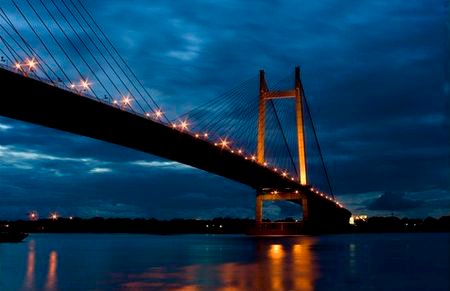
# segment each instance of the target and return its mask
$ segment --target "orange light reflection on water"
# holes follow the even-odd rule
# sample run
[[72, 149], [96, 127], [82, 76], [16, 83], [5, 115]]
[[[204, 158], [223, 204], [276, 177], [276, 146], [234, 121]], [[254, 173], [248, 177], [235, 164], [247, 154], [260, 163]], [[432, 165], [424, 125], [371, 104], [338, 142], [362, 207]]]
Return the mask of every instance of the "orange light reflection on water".
[[50, 252], [49, 259], [48, 268], [47, 279], [45, 287], [45, 290], [56, 290], [57, 288], [57, 261], [58, 259], [57, 252], [53, 250], [53, 251]]
[[284, 262], [285, 252], [281, 244], [271, 244], [268, 249], [267, 255], [269, 259], [269, 269], [268, 273], [270, 280], [270, 284], [271, 290], [285, 290], [283, 281], [284, 277]]
[[317, 279], [319, 275], [315, 260], [316, 260], [312, 251], [311, 250], [312, 246], [314, 243], [313, 239], [304, 240], [301, 244], [293, 244], [292, 251], [291, 255], [292, 257], [291, 268], [296, 271], [296, 279], [294, 280], [294, 284], [293, 289], [298, 290], [314, 290], [314, 284]]
[[302, 237], [293, 243], [289, 241], [280, 243], [271, 243], [264, 239], [256, 242], [256, 257], [253, 263], [230, 262], [218, 264], [198, 264], [175, 268], [160, 267], [150, 269], [145, 273], [129, 275], [127, 282], [123, 282], [121, 286], [125, 290], [144, 288], [161, 288], [167, 290], [202, 290], [206, 289], [223, 290], [299, 290], [312, 291], [319, 276], [316, 259], [312, 250], [315, 240], [308, 237]]
[[30, 290], [34, 290], [34, 283], [35, 263], [35, 242], [36, 241], [32, 240], [28, 243], [28, 252], [27, 259], [26, 274], [24, 282], [24, 289]]

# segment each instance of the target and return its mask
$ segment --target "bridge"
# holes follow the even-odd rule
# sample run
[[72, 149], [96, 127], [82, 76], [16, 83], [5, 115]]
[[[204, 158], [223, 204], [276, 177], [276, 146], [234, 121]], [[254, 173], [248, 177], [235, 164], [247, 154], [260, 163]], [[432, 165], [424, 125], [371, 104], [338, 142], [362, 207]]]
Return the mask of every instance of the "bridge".
[[[208, 111], [204, 107], [172, 120], [168, 118], [120, 56], [112, 44], [80, 1], [61, 2], [67, 10], [64, 14], [53, 1], [63, 20], [56, 18], [55, 13], [41, 0], [41, 6], [27, 2], [37, 18], [42, 20], [37, 10], [44, 9], [59, 28], [66, 45], [72, 45], [85, 65], [77, 65], [55, 33], [41, 20], [42, 30], [33, 27], [23, 7], [12, 1], [13, 8], [28, 24], [37, 44], [27, 39], [4, 9], [0, 7], [0, 27], [3, 31], [0, 35], [0, 53], [2, 61], [0, 69], [0, 86], [3, 92], [0, 98], [0, 115], [11, 118], [123, 146], [188, 165], [249, 186], [255, 190], [255, 212], [256, 230], [262, 231], [268, 227], [262, 218], [264, 200], [286, 200], [302, 205], [303, 213], [302, 230], [312, 231], [335, 230], [347, 226], [351, 214], [334, 197], [332, 192], [328, 194], [314, 187], [314, 181], [309, 181], [305, 116], [306, 98], [300, 76], [300, 69], [296, 66], [293, 85], [287, 89], [269, 89], [264, 70], [259, 72], [258, 95], [254, 99], [258, 105], [253, 110], [257, 119], [254, 132], [242, 129], [249, 122], [244, 118], [234, 118], [240, 122], [230, 123], [226, 135], [219, 131], [225, 126], [209, 112], [213, 111], [226, 116], [224, 110], [211, 110], [215, 103], [207, 104]], [[293, 155], [273, 100], [293, 99], [292, 107], [295, 113], [294, 135], [296, 148]], [[243, 132], [255, 141], [254, 149], [245, 149], [239, 145], [239, 138], [233, 139], [230, 132], [238, 132], [241, 137]], [[279, 152], [273, 156], [269, 164], [268, 154], [271, 148], [267, 140], [271, 138], [277, 145], [284, 144], [287, 155], [281, 157]], [[68, 23], [94, 62], [89, 62], [66, 31]], [[40, 32], [44, 29], [67, 61], [61, 61]], [[233, 98], [219, 98], [223, 104], [215, 104], [214, 108], [227, 106], [243, 94], [234, 92]], [[276, 159], [289, 163], [294, 173], [276, 165]], [[102, 91], [94, 89], [94, 84], [86, 78], [83, 69], [88, 71]], [[198, 117], [197, 128], [187, 119], [189, 115]], [[72, 20], [82, 28], [75, 29], [66, 17], [70, 13]], [[88, 44], [79, 36], [82, 32], [88, 35]], [[81, 78], [78, 84], [71, 75], [77, 75]], [[269, 127], [273, 122], [277, 130]]]

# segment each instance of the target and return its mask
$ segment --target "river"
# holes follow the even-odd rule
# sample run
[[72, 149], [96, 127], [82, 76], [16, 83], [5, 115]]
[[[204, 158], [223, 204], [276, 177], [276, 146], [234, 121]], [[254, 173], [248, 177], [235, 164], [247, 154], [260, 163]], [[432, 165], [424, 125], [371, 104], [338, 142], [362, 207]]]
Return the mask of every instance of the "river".
[[449, 233], [418, 233], [390, 234], [357, 234], [258, 238], [241, 235], [173, 235], [85, 234], [32, 234], [22, 243], [0, 243], [0, 291], [31, 290], [267, 290], [449, 290]]

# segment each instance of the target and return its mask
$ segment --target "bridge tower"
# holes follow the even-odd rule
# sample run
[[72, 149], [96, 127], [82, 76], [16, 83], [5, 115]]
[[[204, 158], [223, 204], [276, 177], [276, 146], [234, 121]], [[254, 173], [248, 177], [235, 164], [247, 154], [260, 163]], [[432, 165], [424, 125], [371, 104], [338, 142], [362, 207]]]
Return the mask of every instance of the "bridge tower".
[[266, 101], [271, 99], [290, 98], [295, 98], [296, 119], [297, 131], [298, 157], [299, 181], [303, 186], [307, 184], [306, 154], [304, 129], [302, 96], [303, 92], [300, 77], [300, 67], [295, 67], [295, 82], [294, 89], [283, 91], [269, 91], [265, 78], [265, 74], [264, 70], [260, 70], [259, 80], [260, 79], [259, 103], [258, 126], [257, 149], [257, 161], [262, 164], [265, 162], [264, 148], [265, 144], [265, 123]]
[[[300, 69], [297, 65], [295, 68], [295, 77], [294, 88], [290, 90], [280, 91], [270, 91], [266, 83], [264, 70], [260, 70], [259, 79], [259, 97], [257, 143], [257, 161], [262, 165], [265, 161], [265, 129], [266, 101], [273, 99], [288, 98], [295, 98], [296, 121], [298, 156], [299, 181], [301, 185], [307, 185], [306, 147], [305, 142], [305, 133], [303, 111], [303, 94], [302, 85], [300, 77]], [[308, 220], [308, 209], [306, 197], [300, 193], [277, 193], [277, 195], [269, 194], [263, 194], [261, 189], [257, 191], [256, 204], [256, 220], [257, 224], [262, 223], [262, 209], [264, 200], [289, 200], [291, 201], [300, 200], [303, 207], [303, 221]]]

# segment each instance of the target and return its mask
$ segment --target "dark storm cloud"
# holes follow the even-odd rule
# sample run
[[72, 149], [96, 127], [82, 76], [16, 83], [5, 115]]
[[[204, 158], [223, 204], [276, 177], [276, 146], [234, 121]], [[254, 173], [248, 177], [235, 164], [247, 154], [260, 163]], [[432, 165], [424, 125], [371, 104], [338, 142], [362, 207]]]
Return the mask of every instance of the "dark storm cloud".
[[417, 208], [423, 205], [423, 201], [413, 200], [406, 198], [404, 193], [389, 192], [385, 192], [377, 198], [372, 201], [368, 206], [369, 211], [370, 210], [395, 211], [402, 211]]
[[[421, 216], [446, 214], [449, 209], [445, 199], [449, 196], [449, 82], [448, 8], [445, 1], [335, 1], [329, 0], [300, 3], [296, 1], [176, 1], [97, 1], [85, 1], [86, 5], [142, 81], [169, 115], [174, 117], [255, 75], [261, 67], [266, 69], [269, 85], [292, 72], [294, 65], [301, 64], [303, 81], [336, 194], [354, 210], [374, 213], [390, 207]], [[181, 217], [207, 217], [225, 215], [248, 217], [253, 215], [253, 190], [212, 175], [131, 150], [97, 141], [2, 118], [0, 122], [0, 217], [21, 217], [30, 209], [37, 209], [43, 213], [56, 209], [63, 213], [78, 215]], [[284, 217], [295, 214], [297, 210], [287, 205], [269, 204], [267, 215]], [[84, 51], [83, 44], [71, 33], [74, 42]], [[405, 195], [386, 194], [393, 192]]]

